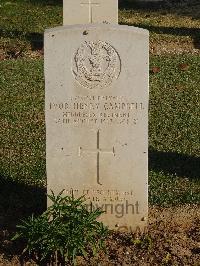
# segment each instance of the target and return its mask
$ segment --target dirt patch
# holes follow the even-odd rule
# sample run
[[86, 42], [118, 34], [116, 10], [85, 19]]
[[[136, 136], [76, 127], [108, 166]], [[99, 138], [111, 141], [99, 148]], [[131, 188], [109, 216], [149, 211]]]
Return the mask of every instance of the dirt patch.
[[7, 60], [18, 59], [23, 58], [34, 59], [38, 59], [43, 58], [44, 53], [43, 49], [39, 50], [31, 51], [33, 50], [19, 51], [17, 49], [13, 50], [9, 49], [0, 49], [0, 61]]
[[[106, 242], [106, 247], [105, 252], [101, 252], [96, 258], [92, 257], [85, 259], [81, 257], [78, 258], [78, 265], [99, 265], [103, 266], [116, 265], [135, 265], [140, 266], [153, 265], [199, 265], [200, 257], [200, 207], [188, 205], [183, 207], [160, 208], [156, 207], [150, 208], [149, 217], [149, 227], [148, 232], [142, 235], [123, 233], [111, 233]], [[0, 230], [0, 265], [22, 265], [20, 260], [20, 248], [15, 246], [14, 243], [9, 240], [11, 233], [7, 230]], [[25, 261], [23, 265], [36, 265], [33, 261]]]
[[178, 40], [171, 42], [166, 40], [167, 41], [164, 40], [160, 41], [150, 41], [150, 54], [157, 55], [168, 55], [166, 54], [176, 55], [191, 54], [196, 55], [200, 54], [200, 49], [194, 46], [194, 43], [191, 41], [186, 42]]

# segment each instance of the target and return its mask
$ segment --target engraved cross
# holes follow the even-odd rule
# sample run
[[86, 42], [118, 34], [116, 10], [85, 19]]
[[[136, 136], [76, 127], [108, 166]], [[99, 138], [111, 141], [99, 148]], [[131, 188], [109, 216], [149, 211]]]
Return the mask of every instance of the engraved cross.
[[98, 3], [93, 3], [92, 0], [88, 0], [88, 2], [86, 3], [81, 3], [81, 6], [88, 5], [89, 9], [89, 23], [92, 23], [93, 13], [93, 6], [100, 6], [100, 4]]
[[100, 130], [98, 130], [97, 133], [97, 148], [95, 149], [84, 149], [81, 147], [79, 147], [79, 156], [80, 156], [85, 153], [87, 154], [88, 153], [96, 154], [97, 158], [97, 183], [100, 185], [102, 185], [100, 178], [100, 155], [103, 154], [113, 154], [111, 155], [115, 156], [115, 150], [113, 146], [112, 150], [101, 149], [100, 146]]

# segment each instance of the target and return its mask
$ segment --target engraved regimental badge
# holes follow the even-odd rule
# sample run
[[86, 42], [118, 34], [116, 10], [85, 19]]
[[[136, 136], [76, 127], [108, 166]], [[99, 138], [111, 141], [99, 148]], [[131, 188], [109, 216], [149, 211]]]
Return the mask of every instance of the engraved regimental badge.
[[72, 71], [74, 76], [78, 83], [86, 88], [91, 89], [99, 89], [110, 86], [114, 80], [118, 78], [121, 70], [121, 64], [119, 56], [116, 50], [109, 44], [105, 42], [101, 41], [87, 41], [81, 45], [74, 56], [73, 61], [73, 67]]

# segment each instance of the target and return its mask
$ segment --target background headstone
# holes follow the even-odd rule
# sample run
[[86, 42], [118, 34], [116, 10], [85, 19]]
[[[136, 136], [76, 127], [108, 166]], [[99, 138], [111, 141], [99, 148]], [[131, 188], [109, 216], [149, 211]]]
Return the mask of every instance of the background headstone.
[[109, 23], [118, 24], [118, 0], [63, 0], [63, 24], [66, 25], [82, 24], [95, 23]]
[[102, 215], [102, 221], [111, 228], [121, 230], [134, 230], [138, 227], [145, 228], [148, 209], [148, 187], [147, 183], [148, 169], [148, 41], [148, 31], [137, 28], [125, 26], [97, 24], [65, 26], [45, 31], [45, 71], [46, 93], [46, 145], [48, 192], [52, 189], [56, 194], [65, 189], [66, 194], [78, 197], [85, 194], [89, 208], [101, 207], [106, 213]]

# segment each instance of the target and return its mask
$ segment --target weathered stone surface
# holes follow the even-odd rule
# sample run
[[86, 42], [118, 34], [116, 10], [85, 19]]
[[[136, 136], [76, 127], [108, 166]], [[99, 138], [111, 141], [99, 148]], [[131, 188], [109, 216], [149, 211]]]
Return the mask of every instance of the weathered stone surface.
[[84, 194], [88, 201], [88, 208], [102, 207], [106, 212], [101, 218], [104, 223], [112, 228], [120, 230], [134, 230], [138, 227], [145, 228], [148, 208], [148, 187], [147, 183], [148, 169], [147, 156], [148, 150], [148, 31], [127, 26], [91, 24], [59, 27], [45, 31], [45, 62], [46, 96], [46, 134], [47, 140], [46, 147], [48, 191], [53, 190], [56, 194], [65, 189], [66, 194], [72, 194], [76, 197]]
[[97, 23], [109, 23], [118, 24], [118, 0], [64, 0], [63, 3], [63, 24], [66, 25], [80, 24]]

